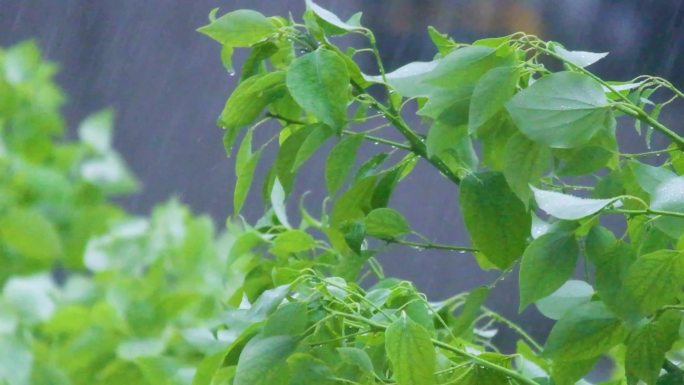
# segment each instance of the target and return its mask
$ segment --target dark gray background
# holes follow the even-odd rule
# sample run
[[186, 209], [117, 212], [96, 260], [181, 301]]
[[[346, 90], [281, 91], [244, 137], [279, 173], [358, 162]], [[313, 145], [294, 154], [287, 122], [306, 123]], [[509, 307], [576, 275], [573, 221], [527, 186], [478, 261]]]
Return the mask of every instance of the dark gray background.
[[[7, 45], [28, 38], [36, 38], [48, 58], [62, 64], [57, 79], [71, 99], [65, 111], [71, 128], [88, 113], [112, 105], [117, 115], [115, 144], [144, 184], [142, 192], [121, 201], [134, 212], [147, 213], [155, 203], [176, 195], [198, 212], [210, 213], [220, 224], [232, 210], [233, 163], [225, 157], [221, 142], [222, 131], [214, 127], [216, 119], [237, 78], [228, 76], [219, 63], [219, 45], [194, 31], [206, 22], [209, 10], [219, 6], [223, 12], [239, 8], [254, 8], [268, 15], [301, 15], [303, 0], [274, 1], [154, 0], [0, 0], [0, 44]], [[470, 0], [394, 0], [320, 0], [320, 4], [346, 17], [359, 10], [364, 12], [363, 23], [375, 30], [389, 70], [416, 59], [429, 60], [435, 53], [425, 31], [430, 24], [462, 41], [522, 30], [564, 43], [569, 48], [600, 52], [611, 51], [611, 56], [592, 68], [605, 77], [623, 81], [644, 72], [668, 77], [681, 87], [684, 82], [684, 25], [684, 1], [680, 0]], [[413, 226], [437, 241], [463, 245], [467, 240], [457, 206], [457, 189], [424, 164], [401, 185], [392, 203], [406, 213]], [[492, 280], [497, 273], [481, 273], [470, 255], [396, 248], [382, 258], [388, 274], [412, 280], [432, 298], [439, 299]], [[490, 305], [517, 319], [517, 290], [514, 278], [500, 283]], [[318, 156], [298, 180], [299, 191], [314, 191], [308, 203], [317, 203], [322, 195], [322, 166]], [[525, 327], [542, 338], [548, 330], [548, 323], [533, 309], [524, 313]], [[258, 197], [251, 197], [245, 215], [252, 221], [262, 212]], [[674, 129], [682, 132], [682, 108], [664, 117]], [[244, 52], [236, 53], [238, 64], [244, 57]], [[655, 147], [665, 142], [656, 135]], [[363, 153], [372, 153], [372, 146], [366, 146]]]

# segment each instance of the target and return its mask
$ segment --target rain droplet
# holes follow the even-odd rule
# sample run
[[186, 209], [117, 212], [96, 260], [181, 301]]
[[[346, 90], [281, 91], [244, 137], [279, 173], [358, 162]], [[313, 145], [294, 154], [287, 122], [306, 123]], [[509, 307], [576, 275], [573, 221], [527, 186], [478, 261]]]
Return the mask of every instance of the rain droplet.
[[228, 73], [230, 77], [234, 77], [236, 75], [235, 71], [229, 71], [229, 73]]

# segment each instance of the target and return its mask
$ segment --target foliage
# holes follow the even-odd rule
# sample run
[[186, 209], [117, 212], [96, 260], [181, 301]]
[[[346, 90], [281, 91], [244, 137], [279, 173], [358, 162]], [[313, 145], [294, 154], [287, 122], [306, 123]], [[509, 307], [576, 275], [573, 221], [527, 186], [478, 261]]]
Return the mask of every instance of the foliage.
[[[263, 319], [253, 321], [214, 372], [215, 383], [255, 384], [260, 383], [306, 384], [310, 383], [485, 384], [574, 384], [590, 372], [601, 357], [610, 357], [615, 363], [612, 379], [601, 384], [674, 383], [682, 378], [679, 330], [684, 269], [684, 137], [657, 120], [661, 110], [684, 94], [664, 79], [643, 75], [627, 82], [605, 81], [585, 68], [607, 55], [571, 50], [523, 33], [465, 43], [457, 42], [431, 27], [429, 33], [437, 52], [432, 62], [412, 62], [392, 72], [385, 71], [372, 31], [362, 26], [360, 13], [346, 21], [308, 0], [302, 22], [239, 9], [217, 18], [213, 10], [208, 25], [198, 30], [222, 44], [222, 61], [232, 71], [232, 53], [238, 48], [250, 47], [238, 84], [220, 114], [219, 125], [224, 128], [227, 154], [242, 135], [236, 163], [236, 195], [241, 203], [249, 191], [260, 155], [273, 145], [278, 153], [262, 186], [266, 214], [250, 237], [269, 244], [274, 266], [253, 277], [272, 291], [286, 285], [289, 295]], [[543, 348], [518, 327], [482, 306], [497, 281], [441, 303], [429, 303], [408, 284], [386, 279], [375, 256], [392, 245], [473, 252], [481, 268], [502, 270], [501, 277], [519, 269], [520, 311], [533, 304], [556, 323]], [[473, 245], [466, 246], [436, 244], [412, 230], [404, 215], [389, 206], [392, 194], [418, 161], [425, 161], [460, 189], [460, 210]], [[302, 165], [318, 150], [328, 149], [324, 178], [328, 194], [317, 219], [300, 203], [301, 222], [295, 226], [287, 215], [287, 201], [297, 201], [296, 176]], [[522, 336], [515, 356], [502, 355], [488, 340], [486, 328], [501, 321]], [[628, 154], [619, 147], [617, 134], [630, 120], [648, 151]], [[660, 134], [672, 144], [664, 149], [651, 149], [651, 136]], [[361, 159], [363, 142], [375, 142], [373, 156]], [[254, 131], [270, 131], [270, 140], [252, 143]], [[359, 48], [357, 39], [339, 39], [346, 34], [366, 37], [368, 44]], [[625, 230], [615, 234], [605, 226], [608, 217]], [[285, 330], [274, 336], [270, 325], [277, 322]], [[363, 72], [369, 61], [374, 63], [373, 76]], [[242, 204], [235, 204], [235, 219]]]
[[[211, 219], [195, 216], [174, 200], [157, 207], [149, 217], [132, 216], [108, 199], [134, 190], [136, 182], [111, 145], [111, 112], [103, 111], [84, 120], [77, 141], [64, 141], [59, 107], [63, 98], [51, 79], [55, 66], [42, 61], [35, 45], [27, 42], [0, 52], [0, 284], [0, 384], [121, 384], [255, 385], [262, 384], [535, 385], [590, 383], [583, 379], [603, 356], [615, 362], [612, 378], [600, 384], [682, 384], [682, 285], [684, 281], [684, 138], [657, 120], [661, 109], [684, 95], [664, 79], [642, 76], [627, 82], [606, 82], [584, 68], [606, 55], [576, 51], [521, 33], [464, 44], [429, 28], [437, 53], [431, 62], [416, 62], [386, 73], [372, 32], [362, 26], [360, 13], [345, 21], [309, 0], [302, 23], [249, 10], [210, 14], [210, 23], [198, 30], [220, 43], [223, 66], [232, 73], [235, 49], [250, 48], [238, 82], [219, 118], [229, 156], [236, 142], [234, 212], [223, 233], [215, 230]], [[438, 302], [429, 301], [411, 283], [385, 277], [376, 255], [392, 246], [472, 252], [482, 268], [502, 271], [497, 281]], [[390, 205], [392, 194], [420, 160], [460, 187], [460, 208], [473, 245], [435, 244], [413, 230], [404, 215]], [[485, 306], [490, 291], [519, 265], [520, 310], [533, 304], [556, 323], [543, 347], [518, 326]], [[322, 178], [328, 194], [318, 215], [309, 212], [295, 189], [297, 173], [318, 151], [328, 150]], [[617, 119], [632, 121], [648, 147], [653, 132], [670, 139], [671, 146], [636, 154], [622, 152], [616, 139]], [[238, 216], [255, 183], [260, 182], [266, 214], [252, 226]], [[514, 353], [505, 355], [491, 342], [498, 326], [508, 327], [520, 336]], [[368, 46], [342, 49], [330, 41], [345, 34], [367, 37]], [[272, 145], [278, 152], [263, 182], [254, 177], [257, 166]], [[365, 142], [387, 145], [366, 159], [359, 157]], [[360, 69], [364, 56], [373, 59], [378, 75], [368, 75]], [[622, 222], [625, 233], [615, 234], [605, 226], [607, 217]], [[254, 132], [266, 130], [278, 124], [270, 139], [259, 142]], [[288, 215], [288, 205], [299, 197], [298, 216]], [[581, 281], [574, 274], [583, 265]]]
[[[0, 302], [0, 383], [9, 385], [48, 384], [190, 384], [200, 360], [230, 346], [231, 334], [217, 331], [221, 313], [229, 303], [240, 304], [243, 273], [262, 259], [252, 253], [239, 253], [228, 260], [227, 251], [235, 237], [229, 233], [217, 236], [210, 218], [192, 216], [187, 209], [174, 200], [157, 207], [149, 218], [128, 215], [108, 198], [135, 190], [137, 183], [112, 147], [112, 111], [99, 112], [85, 119], [79, 127], [77, 141], [64, 140], [62, 118], [58, 110], [63, 100], [61, 92], [52, 81], [55, 66], [42, 60], [39, 50], [33, 42], [24, 42], [0, 52]], [[233, 225], [231, 232], [240, 234], [243, 230]]]

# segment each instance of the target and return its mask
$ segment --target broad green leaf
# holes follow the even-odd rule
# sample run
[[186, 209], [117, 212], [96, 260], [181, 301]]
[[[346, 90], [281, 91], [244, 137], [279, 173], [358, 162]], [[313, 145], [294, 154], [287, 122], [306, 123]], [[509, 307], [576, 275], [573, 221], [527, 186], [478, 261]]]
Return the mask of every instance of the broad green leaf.
[[629, 168], [632, 172], [637, 182], [641, 188], [649, 194], [653, 194], [658, 186], [664, 182], [677, 177], [675, 173], [664, 167], [657, 167], [642, 163], [636, 160], [630, 160], [628, 163]]
[[[432, 86], [422, 84], [422, 79], [432, 71], [438, 65], [438, 60], [427, 62], [420, 62], [418, 61], [409, 63], [385, 75], [386, 83], [402, 96], [407, 97], [426, 96], [431, 92]], [[377, 83], [384, 83], [382, 76], [365, 76], [366, 80]]]
[[366, 233], [372, 236], [383, 239], [388, 239], [397, 238], [410, 232], [411, 229], [408, 223], [402, 214], [393, 209], [387, 208], [377, 208], [370, 212], [364, 220]]
[[360, 368], [369, 373], [373, 373], [374, 371], [373, 364], [367, 352], [361, 349], [352, 347], [340, 347], [336, 349], [339, 354], [341, 359], [345, 362], [349, 364], [354, 365]]
[[530, 234], [531, 218], [524, 205], [509, 188], [503, 175], [497, 172], [483, 172], [469, 175], [463, 179], [460, 188], [460, 202], [465, 224], [475, 247], [486, 255], [488, 259], [498, 267], [504, 269], [510, 266], [525, 250], [527, 238]]
[[62, 242], [55, 226], [39, 212], [32, 209], [26, 209], [14, 208], [0, 217], [0, 239], [3, 243], [16, 251], [23, 257], [47, 263], [59, 257], [62, 253]]
[[309, 354], [301, 353], [294, 353], [287, 361], [288, 367], [287, 371], [290, 375], [289, 385], [333, 385], [337, 383], [334, 379], [335, 377], [330, 368], [325, 362]]
[[618, 200], [618, 198], [608, 199], [594, 199], [582, 198], [557, 192], [537, 189], [531, 186], [536, 201], [540, 209], [557, 218], [567, 220], [575, 220], [583, 218], [596, 213]]
[[629, 291], [624, 288], [624, 283], [626, 275], [634, 261], [634, 253], [628, 245], [621, 241], [617, 241], [610, 231], [602, 227], [595, 227], [589, 232], [586, 242], [586, 255], [595, 266], [595, 286], [601, 299], [611, 311], [630, 322], [637, 321], [640, 317], [638, 305]]
[[288, 136], [282, 143], [279, 149], [274, 166], [278, 180], [281, 184], [286, 194], [289, 195], [293, 189], [296, 176], [296, 168], [294, 167], [297, 155], [303, 144], [316, 127], [314, 126], [305, 126], [300, 128]]
[[615, 154], [607, 149], [600, 146], [591, 145], [589, 146], [573, 149], [555, 149], [554, 154], [560, 161], [556, 169], [556, 174], [562, 176], [568, 175], [571, 176], [579, 176], [589, 174], [598, 170], [606, 166], [609, 161], [614, 158]]
[[226, 14], [216, 19], [209, 24], [197, 30], [224, 45], [232, 47], [248, 47], [255, 43], [268, 37], [276, 31], [276, 27], [261, 13], [251, 10], [241, 9]]
[[682, 320], [682, 316], [680, 312], [671, 310], [664, 313], [655, 321], [642, 326], [634, 333], [630, 337], [627, 344], [627, 349], [625, 359], [625, 365], [627, 374], [643, 380], [648, 385], [655, 385], [658, 378], [665, 359], [665, 354], [671, 349], [673, 344], [679, 337], [679, 328]]
[[468, 133], [473, 134], [484, 124], [505, 108], [505, 103], [509, 101], [514, 94], [520, 75], [517, 67], [498, 67], [490, 70], [481, 77], [474, 88], [470, 104], [468, 118]]
[[341, 187], [352, 168], [356, 160], [356, 154], [364, 138], [364, 134], [353, 134], [355, 135], [346, 136], [341, 139], [330, 152], [326, 160], [325, 171], [326, 186], [328, 190], [329, 195], [333, 195]]
[[557, 360], [552, 363], [551, 371], [554, 382], [554, 385], [575, 385], [577, 384], [586, 385], [586, 382], [579, 381], [592, 370], [598, 361], [600, 356], [588, 359], [575, 361], [567, 361]]
[[256, 120], [267, 105], [286, 95], [287, 89], [285, 86], [285, 73], [282, 71], [277, 71], [253, 76], [240, 83], [232, 93], [227, 101], [219, 119], [220, 126], [229, 130], [235, 130], [248, 125]]
[[457, 315], [451, 327], [452, 329], [452, 334], [457, 337], [461, 336], [464, 333], [469, 330], [474, 322], [480, 314], [481, 307], [484, 305], [490, 293], [490, 289], [485, 286], [474, 289], [469, 293], [463, 306], [463, 310]]
[[594, 289], [587, 282], [576, 280], [569, 280], [563, 284], [560, 288], [547, 297], [536, 302], [537, 309], [545, 316], [551, 319], [558, 320], [571, 309], [575, 307], [590, 301], [594, 293]]
[[526, 206], [528, 205], [532, 194], [530, 187], [530, 183], [537, 182], [551, 164], [551, 151], [546, 147], [530, 140], [520, 133], [517, 133], [510, 138], [506, 146], [504, 158], [504, 175], [511, 189]]
[[277, 235], [270, 250], [274, 255], [285, 256], [289, 254], [306, 251], [312, 249], [316, 244], [314, 238], [305, 231], [293, 229]]
[[494, 48], [482, 46], [469, 46], [452, 51], [441, 60], [435, 68], [423, 82], [439, 88], [450, 89], [467, 86], [472, 89], [481, 77], [494, 67], [503, 66], [507, 64], [512, 64], [512, 58], [507, 56], [500, 56], [498, 51]]
[[528, 305], [551, 294], [561, 287], [572, 275], [575, 269], [579, 252], [579, 248], [574, 234], [565, 232], [550, 232], [536, 239], [528, 246], [523, 255], [521, 263], [519, 276], [520, 294], [520, 307], [521, 311]]
[[297, 152], [295, 160], [292, 166], [292, 171], [296, 171], [300, 167], [313, 155], [328, 138], [333, 135], [333, 131], [326, 125], [319, 124], [314, 128], [302, 143]]
[[506, 165], [506, 161], [505, 157], [506, 147], [511, 137], [517, 133], [518, 131], [507, 113], [502, 113], [493, 118], [481, 127], [477, 135], [481, 142], [482, 152], [482, 162], [493, 170], [498, 171], [503, 171]]
[[267, 320], [262, 333], [265, 336], [273, 336], [282, 335], [297, 336], [304, 332], [306, 328], [308, 320], [307, 305], [300, 302], [295, 302], [291, 303], [287, 303], [274, 312]]
[[555, 360], [572, 362], [591, 359], [598, 356], [624, 340], [627, 334], [627, 330], [621, 321], [614, 315], [601, 302], [590, 302], [579, 306], [568, 312], [555, 324], [547, 340], [544, 355]]
[[515, 123], [524, 134], [534, 141], [556, 148], [571, 148], [580, 146], [586, 143], [601, 130], [609, 130], [614, 119], [606, 97], [601, 85], [585, 75], [569, 72], [560, 72], [542, 77], [528, 88], [516, 94], [506, 106]]
[[295, 101], [306, 111], [310, 113], [324, 123], [338, 130], [344, 126], [346, 118], [347, 103], [349, 99], [349, 74], [344, 60], [337, 53], [320, 47], [315, 51], [301, 56], [291, 63], [287, 71], [286, 81], [287, 87]]
[[666, 250], [660, 250], [655, 252], [640, 256], [630, 267], [624, 282], [625, 287], [633, 297], [640, 310], [645, 314], [650, 314], [662, 306], [671, 302], [681, 290], [684, 283], [684, 251]]
[[237, 154], [235, 166], [236, 182], [234, 190], [233, 205], [233, 211], [235, 216], [239, 215], [246, 199], [252, 183], [253, 176], [261, 154], [261, 149], [255, 153], [252, 153], [252, 130], [249, 130], [242, 142]]
[[477, 168], [478, 159], [470, 138], [467, 133], [467, 127], [463, 125], [456, 127], [449, 126], [436, 121], [430, 129], [426, 141], [427, 156], [431, 158], [438, 157], [452, 170], [458, 174], [463, 172], [463, 170], [473, 170]]
[[437, 49], [440, 55], [444, 56], [450, 52], [457, 47], [457, 45], [452, 38], [450, 38], [447, 34], [441, 33], [433, 26], [428, 26], [428, 33], [433, 43]]
[[312, 10], [317, 17], [324, 23], [323, 28], [330, 34], [340, 34], [346, 32], [362, 30], [362, 28], [359, 22], [361, 15], [360, 13], [354, 15], [346, 22], [342, 21], [339, 17], [330, 11], [321, 7], [311, 0], [306, 0], [307, 9]]
[[371, 208], [371, 201], [375, 185], [377, 181], [377, 176], [368, 176], [357, 181], [335, 201], [332, 211], [331, 218], [331, 223], [336, 226], [341, 225], [349, 221], [360, 220], [364, 218]]
[[552, 50], [559, 56], [565, 60], [571, 63], [580, 67], [586, 67], [600, 60], [608, 55], [608, 52], [598, 53], [589, 52], [583, 51], [570, 51], [566, 50], [563, 46], [557, 43], [552, 43]]
[[483, 75], [493, 68], [501, 66], [509, 66], [514, 64], [513, 56], [502, 54], [496, 49], [482, 46], [471, 46], [454, 50], [443, 58], [429, 74], [423, 77], [421, 83], [431, 87], [427, 93], [428, 101], [419, 111], [419, 115], [428, 117], [449, 125], [456, 126], [468, 123], [468, 116], [473, 92], [478, 81]]
[[394, 373], [394, 377], [398, 385], [435, 385], [434, 373], [436, 368], [436, 355], [429, 332], [424, 328], [413, 321], [405, 313], [388, 327], [385, 333], [385, 348]]
[[290, 336], [276, 336], [264, 337], [258, 336], [251, 339], [246, 345], [240, 355], [234, 380], [234, 385], [271, 385], [279, 376], [283, 376], [281, 372], [287, 359], [296, 349], [298, 342], [297, 338]]
[[[679, 213], [684, 213], [684, 176], [680, 176], [675, 178], [669, 179], [657, 185], [651, 196], [651, 208], [655, 210], [667, 211]], [[684, 235], [684, 218], [663, 216], [655, 220], [655, 226], [670, 236], [676, 239]]]

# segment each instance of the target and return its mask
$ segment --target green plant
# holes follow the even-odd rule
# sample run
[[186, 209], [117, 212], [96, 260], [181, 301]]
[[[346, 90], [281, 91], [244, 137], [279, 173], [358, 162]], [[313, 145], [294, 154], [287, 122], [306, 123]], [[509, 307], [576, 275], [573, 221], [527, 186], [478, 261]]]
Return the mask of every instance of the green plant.
[[[303, 23], [241, 9], [218, 17], [215, 9], [201, 32], [222, 44], [221, 59], [231, 73], [233, 49], [250, 47], [237, 85], [218, 120], [225, 130], [224, 143], [229, 156], [237, 138], [245, 131], [236, 156], [235, 219], [239, 215], [263, 152], [276, 143], [279, 151], [262, 188], [267, 213], [257, 227], [236, 241], [247, 249], [263, 244], [274, 258], [248, 273], [243, 290], [252, 304], [247, 321], [234, 320], [226, 325], [242, 333], [225, 355], [203, 368], [200, 383], [247, 385], [257, 384], [382, 383], [405, 385], [448, 384], [574, 384], [587, 374], [602, 356], [610, 356], [615, 364], [612, 379], [601, 384], [674, 384], [683, 381], [679, 352], [684, 256], [684, 137], [657, 120], [661, 110], [684, 94], [664, 79], [644, 75], [626, 82], [607, 82], [585, 68], [606, 55], [567, 50], [560, 44], [522, 33], [464, 44], [428, 28], [437, 51], [434, 61], [410, 63], [393, 72], [385, 72], [372, 32], [360, 24], [360, 13], [346, 21], [308, 0]], [[410, 284], [385, 278], [375, 255], [391, 244], [473, 252], [481, 266], [508, 274], [519, 264], [520, 310], [534, 303], [548, 317], [558, 320], [543, 348], [516, 325], [482, 306], [495, 282], [437, 304], [426, 301]], [[463, 246], [434, 244], [413, 231], [402, 214], [388, 206], [392, 192], [418, 161], [425, 161], [460, 188], [460, 208], [473, 245]], [[328, 192], [318, 220], [300, 204], [301, 223], [294, 227], [285, 212], [299, 168], [327, 141], [335, 141], [325, 164], [325, 184]], [[516, 355], [499, 354], [480, 327], [501, 321], [521, 334]], [[634, 121], [649, 150], [642, 153], [622, 153], [616, 137], [617, 119]], [[367, 39], [367, 46], [341, 48], [332, 43], [332, 37], [354, 33]], [[366, 141], [388, 146], [355, 168], [358, 149]], [[253, 144], [253, 132], [271, 120], [280, 126], [269, 141]], [[379, 75], [364, 75], [355, 59], [364, 54], [374, 59]], [[620, 219], [626, 230], [616, 235], [601, 223], [607, 215]], [[650, 150], [651, 135], [662, 135], [672, 143], [665, 149]], [[428, 128], [417, 129], [406, 105], [417, 104], [417, 114]], [[367, 292], [358, 286], [370, 273], [380, 280]], [[571, 279], [581, 257], [585, 270], [583, 280]], [[269, 289], [258, 296], [246, 289], [258, 287]]]
[[112, 112], [103, 111], [86, 118], [79, 127], [77, 140], [68, 141], [63, 138], [63, 124], [59, 109], [63, 99], [61, 92], [51, 79], [56, 66], [43, 60], [34, 42], [25, 42], [0, 51], [0, 288], [0, 385], [153, 384], [190, 384], [196, 368], [203, 359], [224, 349], [232, 342], [229, 333], [215, 332], [228, 303], [240, 304], [241, 294], [234, 295], [241, 287], [246, 271], [259, 264], [262, 258], [249, 252], [227, 255], [234, 238], [243, 231], [237, 226], [217, 235], [210, 218], [192, 216], [186, 208], [173, 200], [156, 208], [150, 218], [132, 216], [108, 200], [112, 196], [133, 191], [137, 183], [111, 145]]

